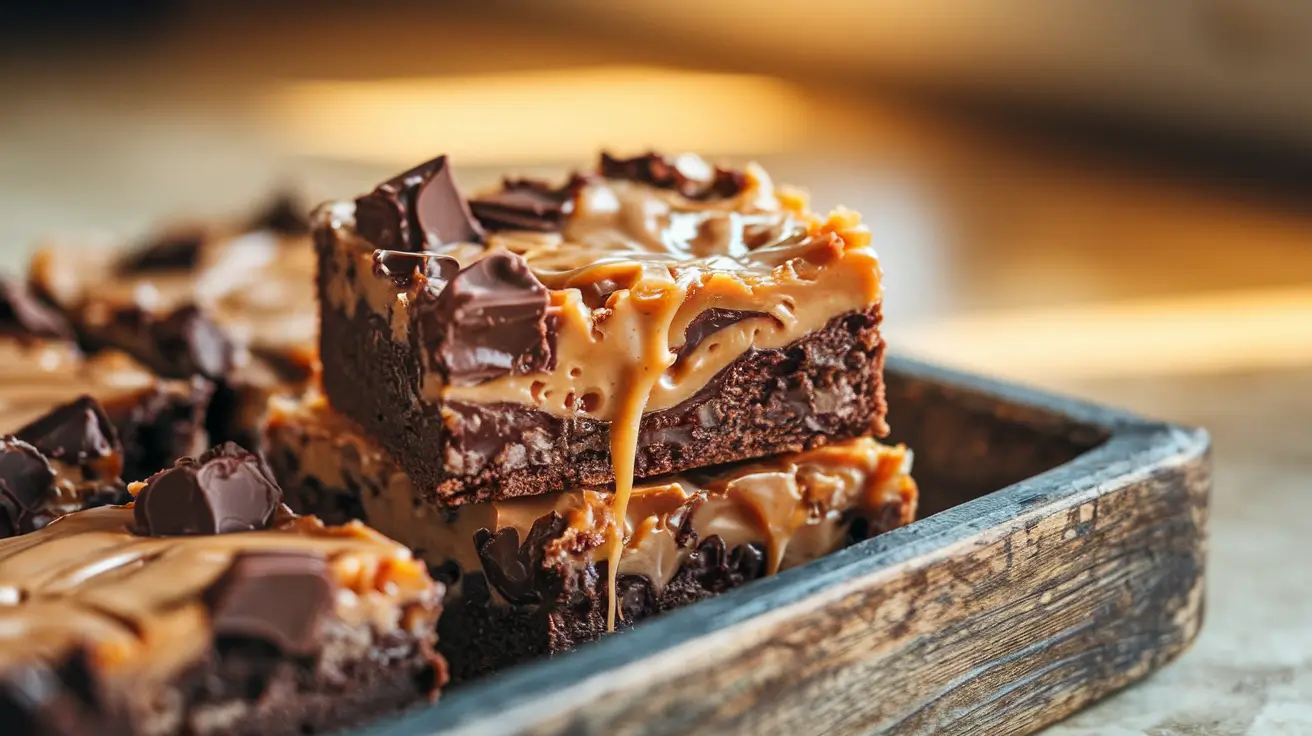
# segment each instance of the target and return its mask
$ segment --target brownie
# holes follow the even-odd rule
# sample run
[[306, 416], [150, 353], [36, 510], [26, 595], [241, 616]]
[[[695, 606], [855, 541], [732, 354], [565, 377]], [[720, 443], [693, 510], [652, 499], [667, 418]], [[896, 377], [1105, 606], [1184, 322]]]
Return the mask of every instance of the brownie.
[[797, 193], [776, 187], [758, 166], [739, 171], [713, 167], [696, 157], [648, 155], [628, 160], [603, 156], [597, 171], [575, 175], [562, 185], [516, 179], [467, 200], [456, 186], [444, 156], [403, 173], [356, 200], [324, 205], [312, 218], [318, 268], [324, 391], [331, 402], [400, 463], [424, 500], [443, 507], [615, 484], [617, 507], [622, 509], [633, 479], [797, 451], [860, 436], [885, 434], [880, 266], [858, 216], [845, 210], [817, 218]]
[[[358, 518], [412, 548], [451, 589], [440, 625], [440, 650], [449, 659], [454, 680], [466, 679], [545, 654], [565, 651], [607, 632], [609, 543], [615, 536], [610, 494], [588, 489], [438, 509], [419, 501], [403, 468], [320, 396], [273, 400], [265, 433], [265, 456], [294, 509], [336, 522]], [[648, 480], [636, 487], [625, 512], [625, 545], [616, 580], [619, 628], [831, 552], [849, 542], [911, 522], [917, 499], [908, 450], [860, 437], [791, 455]]]
[[233, 223], [205, 223], [173, 226], [141, 242], [95, 249], [87, 247], [45, 247], [33, 257], [29, 278], [33, 290], [68, 319], [83, 349], [91, 353], [109, 349], [126, 352], [164, 378], [186, 380], [199, 375], [216, 387], [205, 423], [213, 441], [233, 440], [256, 448], [259, 417], [271, 392], [301, 389], [315, 368], [317, 315], [314, 303], [314, 257], [305, 216], [293, 200], [281, 196], [251, 219]]
[[88, 358], [72, 341], [72, 329], [59, 314], [37, 301], [22, 285], [0, 277], [0, 434], [14, 433], [57, 407], [87, 395], [96, 400], [110, 419], [121, 442], [122, 462], [121, 475], [128, 480], [140, 479], [205, 446], [204, 416], [212, 394], [212, 385], [204, 379], [176, 380], [159, 379], [140, 363], [119, 351], [105, 351]]
[[445, 663], [434, 647], [443, 588], [406, 549], [358, 523], [329, 527], [313, 517], [297, 516], [281, 503], [281, 491], [258, 458], [231, 443], [187, 459], [133, 487], [134, 502], [71, 513], [30, 534], [0, 541], [0, 717], [8, 733], [208, 735], [229, 734], [305, 734], [331, 732], [434, 698], [447, 679]]

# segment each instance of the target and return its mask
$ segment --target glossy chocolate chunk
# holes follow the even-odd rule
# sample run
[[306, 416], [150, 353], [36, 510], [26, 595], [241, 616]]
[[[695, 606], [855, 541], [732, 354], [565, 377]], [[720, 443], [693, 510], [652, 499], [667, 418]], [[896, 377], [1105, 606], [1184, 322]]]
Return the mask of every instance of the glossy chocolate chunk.
[[700, 313], [690, 322], [685, 330], [685, 342], [677, 351], [675, 366], [680, 364], [706, 339], [718, 331], [744, 320], [759, 318], [774, 319], [768, 313], [752, 310], [740, 310], [717, 308], [710, 308]]
[[425, 250], [432, 246], [461, 242], [483, 242], [484, 232], [469, 210], [469, 205], [456, 186], [446, 156], [440, 156], [379, 185], [371, 194], [356, 199], [355, 222], [356, 232], [380, 249], [415, 251]]
[[305, 552], [246, 552], [235, 558], [230, 569], [206, 592], [205, 599], [210, 609], [214, 638], [221, 648], [229, 640], [253, 640], [268, 643], [287, 655], [306, 656], [317, 653], [324, 617], [332, 609], [335, 587], [329, 576], [325, 559]]
[[526, 374], [550, 369], [554, 364], [554, 339], [548, 319], [549, 292], [531, 271], [523, 257], [504, 250], [494, 250], [455, 275], [435, 298], [420, 303], [422, 337], [439, 364], [446, 366], [449, 382], [459, 385], [471, 385], [506, 374]]
[[195, 306], [186, 306], [176, 310], [150, 328], [156, 344], [160, 361], [167, 369], [167, 374], [180, 378], [198, 375], [214, 380], [219, 380], [226, 376], [234, 362], [234, 347], [227, 335], [218, 325]]
[[34, 736], [73, 736], [79, 734], [96, 734], [100, 736], [125, 736], [132, 733], [126, 714], [120, 709], [109, 707], [104, 698], [89, 653], [80, 646], [62, 662], [54, 666], [42, 661], [33, 660], [6, 669], [0, 676], [0, 720], [5, 734], [30, 734]]
[[0, 335], [27, 339], [34, 338], [45, 338], [63, 340], [73, 340], [73, 331], [68, 322], [57, 312], [40, 301], [23, 285], [7, 277], [0, 276]]
[[75, 400], [57, 407], [47, 414], [17, 431], [16, 436], [34, 447], [47, 457], [78, 465], [83, 465], [93, 460], [122, 454], [116, 430], [100, 404], [90, 396], [82, 396]]
[[689, 155], [671, 158], [655, 152], [627, 159], [616, 158], [602, 152], [599, 169], [602, 175], [608, 178], [639, 181], [656, 187], [675, 190], [689, 199], [708, 199], [733, 197], [742, 191], [746, 180], [741, 172], [711, 166], [698, 157]]
[[176, 270], [189, 270], [197, 267], [205, 240], [205, 234], [198, 230], [189, 230], [165, 235], [134, 250], [125, 256], [118, 264], [118, 272], [128, 274], [151, 271]]
[[280, 193], [259, 212], [248, 225], [248, 230], [268, 230], [280, 235], [289, 236], [307, 235], [310, 231], [310, 225], [306, 210], [297, 198], [288, 193]]
[[240, 532], [267, 528], [281, 502], [282, 493], [258, 457], [232, 443], [226, 443], [195, 458], [183, 458], [172, 467], [151, 477], [136, 498], [134, 516], [137, 533], [157, 537]]
[[430, 281], [447, 282], [459, 271], [459, 262], [452, 257], [430, 252], [413, 252], [386, 250], [376, 250], [373, 259], [373, 272], [376, 276], [390, 278], [398, 288], [407, 289], [414, 285], [417, 276], [422, 276]]
[[53, 499], [56, 492], [54, 471], [45, 457], [34, 446], [15, 438], [0, 438], [0, 538], [27, 533], [43, 526], [51, 519], [45, 508]]
[[508, 527], [494, 533], [482, 528], [475, 534], [474, 543], [487, 581], [510, 603], [523, 605], [548, 599], [555, 592], [543, 589], [549, 582], [545, 576], [540, 576], [543, 556], [548, 542], [561, 536], [568, 526], [567, 520], [554, 511], [536, 520], [522, 544], [516, 527]]
[[582, 177], [576, 176], [563, 187], [554, 188], [545, 182], [527, 179], [505, 180], [500, 191], [470, 201], [470, 209], [483, 227], [489, 230], [515, 229], [548, 232], [559, 231], [574, 208], [574, 197], [586, 180]]

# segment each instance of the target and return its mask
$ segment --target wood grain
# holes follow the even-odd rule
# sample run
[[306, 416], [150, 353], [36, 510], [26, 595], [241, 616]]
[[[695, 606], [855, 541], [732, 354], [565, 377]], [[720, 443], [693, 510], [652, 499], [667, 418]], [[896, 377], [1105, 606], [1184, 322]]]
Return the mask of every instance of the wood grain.
[[1031, 732], [1151, 672], [1182, 652], [1199, 632], [1202, 610], [1210, 461], [1207, 433], [1139, 420], [1133, 416], [896, 360], [890, 369], [890, 401], [896, 432], [914, 447], [924, 494], [937, 514], [813, 563], [672, 614], [570, 654], [456, 692], [437, 706], [374, 730], [373, 734], [469, 733], [604, 734], [771, 733], [1013, 734]]

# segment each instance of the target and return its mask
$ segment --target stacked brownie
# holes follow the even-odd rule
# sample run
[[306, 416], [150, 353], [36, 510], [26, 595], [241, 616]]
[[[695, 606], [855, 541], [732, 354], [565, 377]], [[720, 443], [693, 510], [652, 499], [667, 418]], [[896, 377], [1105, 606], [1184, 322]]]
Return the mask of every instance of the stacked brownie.
[[273, 403], [265, 436], [265, 452], [294, 509], [334, 520], [360, 518], [416, 550], [451, 587], [440, 640], [456, 677], [466, 677], [593, 639], [607, 631], [833, 551], [849, 541], [910, 522], [917, 500], [907, 452], [874, 441], [886, 432], [880, 331], [881, 275], [868, 232], [850, 211], [817, 217], [798, 192], [776, 187], [759, 167], [733, 170], [711, 166], [696, 156], [603, 157], [597, 169], [556, 184], [515, 178], [469, 199], [458, 188], [443, 156], [397, 176], [361, 198], [322, 206], [314, 216], [323, 394]]
[[0, 540], [0, 723], [5, 734], [197, 734], [305, 734], [332, 731], [433, 697], [446, 680], [446, 665], [433, 648], [443, 589], [407, 549], [356, 523], [335, 526], [295, 515], [281, 503], [281, 492], [260, 459], [234, 444], [220, 446], [129, 486], [136, 498], [126, 504], [76, 511], [46, 524], [40, 519], [73, 483], [97, 482], [123, 487], [113, 473], [115, 438], [94, 405], [46, 416], [31, 443], [11, 437], [0, 441], [0, 515], [27, 534]]

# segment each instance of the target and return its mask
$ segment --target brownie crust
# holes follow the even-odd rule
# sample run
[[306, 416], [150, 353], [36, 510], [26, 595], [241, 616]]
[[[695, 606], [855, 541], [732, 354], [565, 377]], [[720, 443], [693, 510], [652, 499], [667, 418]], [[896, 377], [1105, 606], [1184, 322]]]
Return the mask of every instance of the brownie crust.
[[[584, 417], [564, 418], [516, 404], [433, 403], [420, 395], [419, 345], [394, 342], [389, 326], [362, 301], [351, 316], [321, 299], [321, 346], [324, 392], [334, 407], [355, 421], [399, 463], [430, 503], [446, 506], [543, 494], [578, 487], [601, 487], [613, 484], [609, 423]], [[635, 477], [642, 478], [811, 448], [832, 441], [886, 432], [883, 379], [884, 344], [879, 332], [880, 310], [876, 307], [835, 317], [822, 328], [781, 349], [751, 349], [720, 372], [695, 396], [672, 408], [644, 415], [639, 432]], [[326, 293], [332, 273], [331, 243], [319, 243], [319, 294]]]

